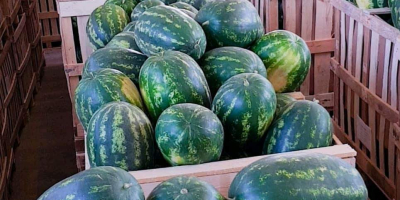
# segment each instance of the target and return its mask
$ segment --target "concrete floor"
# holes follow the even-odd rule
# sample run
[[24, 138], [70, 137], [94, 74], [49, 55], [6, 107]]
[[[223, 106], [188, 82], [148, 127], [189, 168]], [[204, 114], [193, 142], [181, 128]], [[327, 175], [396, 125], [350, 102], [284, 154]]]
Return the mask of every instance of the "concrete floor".
[[77, 172], [75, 154], [72, 125], [71, 105], [66, 81], [63, 69], [62, 62], [61, 51], [46, 51], [46, 59], [47, 65], [44, 69], [44, 74], [41, 87], [35, 98], [35, 104], [31, 109], [29, 122], [24, 128], [21, 134], [20, 143], [15, 155], [16, 161], [15, 165], [16, 169], [13, 175], [11, 188], [12, 192], [11, 197], [12, 200], [32, 200], [36, 199], [46, 190], [53, 185], [61, 180], [74, 174]]

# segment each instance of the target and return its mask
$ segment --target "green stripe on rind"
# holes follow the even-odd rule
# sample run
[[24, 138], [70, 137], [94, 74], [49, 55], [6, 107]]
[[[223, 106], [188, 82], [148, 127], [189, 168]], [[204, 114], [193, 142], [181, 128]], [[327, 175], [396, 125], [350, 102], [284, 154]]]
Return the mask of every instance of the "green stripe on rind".
[[198, 10], [196, 8], [189, 4], [184, 2], [178, 2], [171, 4], [168, 6], [174, 7], [180, 9], [186, 10], [191, 12], [195, 14], [199, 13], [198, 12]]
[[153, 190], [149, 195], [148, 200], [172, 200], [172, 199], [176, 200], [180, 199], [191, 200], [224, 200], [225, 198], [210, 184], [195, 177], [178, 176], [180, 177], [175, 177], [167, 180], [161, 183], [156, 187]]
[[132, 80], [136, 86], [138, 86], [140, 69], [147, 58], [147, 56], [139, 52], [127, 49], [121, 48], [104, 48], [98, 50], [91, 54], [85, 63], [82, 74], [84, 79], [90, 72], [94, 72], [100, 69], [108, 68], [115, 69], [122, 72]]
[[88, 169], [65, 179], [57, 183], [40, 196], [38, 200], [72, 200], [95, 199], [115, 199], [126, 200], [131, 199], [140, 200], [144, 200], [144, 194], [140, 186], [134, 177], [127, 172], [121, 169], [107, 166], [108, 167], [99, 167]]
[[288, 154], [276, 154], [259, 160], [251, 164], [239, 172], [234, 179], [229, 189], [229, 199], [241, 200], [254, 199], [260, 200], [291, 199], [305, 199], [309, 200], [313, 199], [324, 200], [366, 200], [368, 197], [367, 189], [362, 178], [356, 169], [341, 159], [331, 156], [314, 153], [290, 153]]
[[235, 75], [242, 73], [257, 73], [263, 76], [263, 77], [267, 77], [267, 73], [264, 65], [261, 59], [255, 54], [249, 50], [237, 47], [222, 47], [206, 52], [199, 62], [199, 64], [204, 72], [210, 87], [212, 94], [215, 94], [224, 82]]
[[198, 10], [199, 10], [206, 4], [210, 2], [216, 1], [214, 0], [178, 0], [178, 2], [183, 2], [193, 6], [194, 7]]
[[331, 120], [329, 113], [319, 104], [311, 101], [302, 100], [300, 101], [295, 101], [284, 108], [274, 121], [272, 125], [269, 127], [263, 149], [263, 154], [267, 154], [287, 152], [307, 149], [330, 146], [332, 143], [333, 132]]
[[389, 3], [387, 2], [391, 0], [356, 0], [357, 6], [362, 9], [366, 9], [381, 8], [388, 7]]
[[90, 121], [87, 133], [87, 148], [89, 161], [91, 167], [104, 166], [112, 166], [121, 168], [128, 171], [133, 171], [143, 169], [147, 169], [153, 167], [154, 161], [154, 132], [150, 121], [142, 110], [137, 107], [125, 102], [111, 102], [101, 107], [93, 116]]
[[91, 14], [87, 23], [86, 30], [87, 35], [89, 39], [90, 43], [95, 50], [106, 46], [109, 41], [117, 34], [121, 32], [130, 20], [125, 11], [120, 7], [116, 5], [112, 4], [108, 4], [106, 5], [100, 6], [94, 10]]
[[179, 9], [179, 10], [193, 19], [195, 18], [196, 14], [193, 13], [193, 12], [183, 9]]
[[393, 21], [394, 27], [395, 27], [400, 30], [400, 1], [396, 0], [389, 0], [390, 5], [391, 9], [392, 23]]
[[267, 69], [268, 79], [272, 84], [277, 93], [288, 92], [292, 92], [298, 88], [302, 84], [308, 73], [311, 62], [311, 54], [305, 41], [293, 33], [283, 30], [276, 30], [278, 31], [273, 31], [263, 36], [250, 48], [263, 60], [264, 64]]
[[131, 20], [134, 21], [138, 20], [139, 17], [148, 9], [152, 7], [161, 5], [165, 5], [162, 1], [158, 0], [147, 0], [139, 3], [134, 9], [131, 15]]
[[172, 106], [165, 110], [158, 119], [155, 131], [156, 133], [156, 141], [165, 159], [173, 166], [199, 164], [219, 160], [223, 149], [224, 133], [223, 127], [217, 116], [210, 110], [202, 106], [188, 103], [185, 103]]
[[140, 52], [140, 50], [135, 41], [134, 34], [133, 32], [122, 32], [113, 37], [113, 39], [104, 47], [107, 48], [122, 48], [129, 49]]
[[[240, 151], [246, 150], [252, 150], [248, 153], [254, 153], [255, 144], [259, 142], [264, 135], [266, 130], [271, 123], [276, 109], [276, 96], [272, 86], [266, 78], [258, 74], [250, 73], [244, 73], [232, 77], [226, 81], [218, 91], [212, 103], [212, 110], [219, 118], [224, 126], [225, 136], [225, 148], [229, 154], [235, 154]], [[257, 150], [258, 154], [261, 152], [261, 149]]]
[[108, 0], [103, 4], [112, 4], [117, 5], [124, 9], [128, 16], [130, 16], [132, 11], [138, 3], [138, 1], [136, 0]]
[[123, 31], [124, 32], [134, 32], [134, 28], [136, 24], [136, 21], [131, 21], [133, 22], [128, 23], [125, 27]]
[[182, 13], [179, 9], [167, 6], [157, 6], [149, 9], [140, 16], [135, 27], [135, 38], [137, 44], [144, 54], [149, 55], [155, 55], [161, 52], [169, 50], [173, 50], [182, 52], [197, 60], [204, 54], [206, 46], [206, 38], [204, 32], [199, 24], [190, 17]]
[[206, 107], [210, 107], [211, 103], [211, 95], [205, 76], [196, 62], [189, 56], [183, 53], [175, 51], [167, 51], [160, 55], [149, 57], [143, 65], [142, 69], [140, 72], [140, 90], [145, 104], [153, 122], [156, 122], [159, 116], [164, 110], [173, 105], [181, 103], [193, 103], [205, 106]]
[[200, 10], [195, 19], [202, 26], [207, 37], [208, 48], [212, 48], [226, 46], [248, 47], [255, 41], [263, 35], [263, 26], [257, 11], [249, 1], [245, 0], [227, 0], [225, 1], [216, 1], [208, 3]]
[[140, 95], [136, 87], [132, 81], [125, 75], [118, 70], [110, 69], [100, 69], [93, 73], [89, 73], [80, 81], [78, 86], [75, 92], [75, 109], [78, 117], [81, 123], [86, 131], [91, 118], [94, 113], [102, 106], [110, 102], [115, 101], [122, 101], [130, 103], [138, 107], [143, 110], [144, 108]]
[[284, 108], [284, 107], [293, 102], [297, 100], [288, 94], [282, 93], [278, 93], [277, 95], [276, 93], [277, 101], [276, 115], [280, 115], [279, 114]]

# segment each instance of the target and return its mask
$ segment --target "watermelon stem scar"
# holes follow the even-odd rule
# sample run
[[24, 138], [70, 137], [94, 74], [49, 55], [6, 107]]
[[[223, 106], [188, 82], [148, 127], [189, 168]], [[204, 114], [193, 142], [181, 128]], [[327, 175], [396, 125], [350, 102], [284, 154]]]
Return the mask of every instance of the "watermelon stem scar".
[[180, 193], [183, 194], [187, 194], [188, 192], [189, 191], [185, 188], [181, 189]]
[[131, 183], [124, 183], [123, 187], [124, 189], [128, 189], [134, 185]]

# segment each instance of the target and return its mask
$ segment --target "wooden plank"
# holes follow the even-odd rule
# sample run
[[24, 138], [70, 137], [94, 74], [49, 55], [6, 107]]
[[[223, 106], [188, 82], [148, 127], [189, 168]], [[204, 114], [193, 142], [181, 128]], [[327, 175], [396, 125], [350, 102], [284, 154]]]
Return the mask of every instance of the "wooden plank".
[[96, 8], [104, 4], [105, 0], [86, 0], [84, 1], [59, 1], [59, 8], [58, 12], [59, 12], [61, 18], [68, 17], [77, 16], [89, 16], [95, 8]]
[[61, 40], [61, 35], [49, 35], [45, 36], [42, 36], [41, 38], [43, 43], [54, 42], [60, 42]]
[[388, 7], [384, 7], [386, 8], [379, 8], [369, 9], [365, 10], [365, 12], [370, 14], [371, 15], [376, 15], [387, 14], [391, 14], [391, 9]]
[[[314, 9], [314, 1], [307, 0], [303, 0], [305, 1], [302, 1], [301, 25], [301, 34], [300, 36], [306, 41], [310, 41], [314, 38], [312, 38], [314, 18], [313, 19]], [[310, 95], [310, 91], [311, 73], [308, 73], [308, 74], [300, 88], [302, 93], [307, 96]], [[311, 52], [311, 49], [310, 44], [308, 44], [308, 46]]]
[[353, 91], [359, 95], [361, 99], [362, 99], [366, 102], [376, 111], [385, 117], [385, 118], [395, 124], [398, 120], [398, 116], [399, 112], [392, 107], [375, 94], [370, 91], [369, 88], [366, 87], [355, 79], [351, 74], [341, 66], [333, 59], [331, 59], [331, 62], [332, 70], [336, 75], [340, 77], [347, 86], [352, 88]]
[[307, 44], [310, 50], [311, 54], [328, 53], [334, 52], [335, 50], [335, 39], [324, 39], [320, 40], [306, 41]]
[[284, 29], [290, 31], [294, 33], [296, 32], [296, 0], [286, 0], [282, 2], [283, 6], [284, 18]]
[[71, 18], [67, 18], [63, 17], [65, 18], [60, 18], [60, 21], [61, 35], [63, 39], [63, 41], [72, 41], [70, 42], [64, 42], [62, 43], [63, 47], [62, 46], [63, 52], [63, 61], [64, 65], [72, 64], [76, 64], [77, 62], [76, 58], [75, 45], [73, 41], [74, 41], [73, 33], [72, 24]]
[[[354, 22], [355, 22], [353, 18], [350, 18], [349, 21], [349, 27], [347, 51], [347, 70], [351, 75], [353, 66], [352, 67], [353, 61], [353, 56], [352, 58], [353, 52], [353, 46], [354, 26]], [[353, 138], [352, 123], [352, 115], [351, 117], [352, 109], [352, 92], [351, 88], [347, 87], [347, 91], [346, 95], [347, 101], [346, 99], [347, 115], [347, 134], [348, 132], [350, 138]]]
[[86, 33], [86, 25], [89, 18], [89, 16], [79, 16], [81, 17], [77, 17], [78, 31], [80, 43], [81, 50], [83, 63], [84, 62], [85, 62], [89, 56], [90, 56], [93, 51]]
[[[41, 20], [42, 27], [43, 31], [43, 36], [49, 36], [51, 35], [50, 30], [50, 21], [47, 19], [43, 19], [45, 20]], [[48, 12], [47, 3], [47, 1], [45, 0], [40, 0], [40, 12]], [[47, 48], [51, 48], [51, 42], [43, 42], [45, 43]]]
[[[345, 13], [341, 12], [340, 33], [341, 38], [340, 45], [340, 63], [343, 67], [345, 65], [346, 45], [345, 34], [346, 36], [345, 30], [346, 32], [346, 20]], [[339, 125], [343, 127], [344, 127], [344, 85], [343, 80], [340, 79], [339, 92], [339, 97], [340, 117], [340, 121]]]
[[312, 101], [310, 100], [317, 99], [319, 102], [319, 104], [326, 108], [333, 108], [334, 106], [334, 93], [332, 92], [328, 93], [325, 93], [313, 95], [306, 96], [306, 99]]
[[82, 63], [78, 63], [80, 64], [72, 64], [64, 65], [64, 69], [67, 74], [67, 78], [69, 77], [78, 76], [82, 75], [82, 72], [84, 64]]
[[[361, 68], [362, 62], [362, 58], [363, 48], [362, 50], [363, 44], [363, 35], [364, 37], [363, 31], [364, 29], [362, 24], [358, 22], [357, 25], [357, 39], [356, 54], [355, 73], [355, 78], [357, 81], [361, 81], [361, 77], [362, 67]], [[360, 115], [360, 99], [357, 93], [354, 93], [354, 113], [355, 117]], [[360, 143], [358, 137], [355, 137], [355, 142], [359, 147]], [[355, 120], [355, 125], [357, 128], [357, 123]]]
[[267, 13], [268, 17], [268, 27], [265, 27], [267, 32], [271, 31], [276, 30], [279, 28], [279, 16], [278, 12], [279, 4], [278, 0], [269, 0], [269, 4], [268, 9], [269, 9]]
[[[59, 28], [57, 23], [58, 19], [59, 18], [52, 18], [50, 19], [51, 29], [51, 34], [54, 35], [59, 35]], [[54, 4], [54, 1], [52, 0], [47, 0], [49, 11], [50, 12], [56, 12]]]
[[59, 15], [57, 11], [54, 11], [50, 12], [38, 13], [39, 19], [48, 19], [57, 18], [58, 20]]

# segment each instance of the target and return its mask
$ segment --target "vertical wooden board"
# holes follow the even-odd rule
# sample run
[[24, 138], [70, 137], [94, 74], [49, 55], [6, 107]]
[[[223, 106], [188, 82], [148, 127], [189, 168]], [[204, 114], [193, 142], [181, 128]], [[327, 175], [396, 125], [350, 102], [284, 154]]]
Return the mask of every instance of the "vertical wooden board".
[[[328, 1], [316, 1], [316, 12], [315, 35], [315, 40], [328, 39], [332, 38], [333, 9]], [[331, 53], [322, 53], [314, 56], [314, 83], [315, 89], [314, 87], [315, 94], [320, 94], [329, 92], [329, 85], [330, 71], [329, 67], [330, 63], [329, 60], [331, 56]]]
[[[370, 55], [371, 35], [371, 30], [365, 27], [364, 28], [363, 32], [364, 34], [364, 50], [362, 58], [363, 58], [362, 71], [361, 78], [361, 82], [364, 86], [368, 86], [369, 70]], [[361, 117], [365, 123], [368, 119], [368, 114], [367, 109], [368, 105], [363, 101], [361, 101]]]
[[[346, 41], [344, 35], [345, 37], [346, 26], [345, 21], [345, 13], [342, 12], [341, 14], [340, 27], [340, 36], [341, 34], [340, 43], [340, 47], [341, 51], [340, 56], [340, 62], [341, 66], [344, 66], [346, 57], [345, 58], [346, 52]], [[340, 94], [340, 102], [339, 100], [340, 106], [340, 122], [339, 126], [343, 128], [344, 126], [344, 96], [343, 92], [344, 88], [344, 85], [342, 80], [340, 80], [340, 90], [339, 88]]]
[[63, 48], [63, 53], [64, 65], [72, 64], [76, 64], [77, 63], [76, 56], [74, 40], [72, 24], [71, 17], [62, 17], [64, 18], [60, 18], [60, 23], [61, 33], [63, 40], [63, 44], [62, 42]]
[[266, 28], [266, 32], [268, 32], [279, 29], [279, 5], [278, 0], [265, 0], [268, 1], [268, 6], [266, 14], [267, 18], [266, 21], [268, 21], [268, 27], [264, 27]]
[[394, 142], [396, 141], [396, 138], [393, 136], [395, 135], [394, 131], [393, 124], [390, 124], [389, 132], [388, 149], [388, 161], [387, 166], [389, 169], [389, 179], [392, 181], [394, 181], [395, 177], [395, 162], [396, 156], [395, 152], [396, 150]]
[[396, 42], [393, 49], [392, 63], [390, 75], [390, 102], [391, 106], [395, 109], [400, 110], [400, 108], [397, 109], [398, 97], [400, 95], [398, 92], [399, 85], [398, 84], [400, 77], [398, 77], [399, 69], [400, 49], [400, 42], [398, 41], [396, 41]]
[[[42, 19], [41, 21], [43, 32], [43, 36], [49, 36], [51, 35], [50, 30], [50, 20], [48, 19]], [[44, 13], [48, 12], [47, 4], [47, 0], [40, 0], [40, 13]], [[47, 48], [52, 47], [51, 44], [51, 42], [47, 42], [46, 45]]]
[[[362, 63], [363, 43], [363, 39], [364, 33], [363, 35], [364, 28], [362, 24], [361, 23], [357, 23], [357, 39], [356, 54], [355, 61], [356, 59], [355, 66], [355, 77], [357, 81], [361, 81], [361, 77], [362, 67], [361, 68]], [[361, 116], [360, 113], [360, 99], [358, 95], [359, 94], [355, 94], [354, 99], [354, 117]], [[360, 145], [360, 142], [358, 138], [359, 137], [355, 137], [355, 142], [357, 147], [361, 146]], [[357, 126], [356, 122], [356, 120], [354, 125]]]
[[296, 0], [286, 0], [284, 1], [283, 2], [284, 21], [284, 29], [294, 33], [296, 32]]
[[[314, 1], [312, 0], [303, 0], [301, 5], [302, 9], [301, 18], [301, 34], [300, 36], [306, 41], [311, 41], [312, 39], [313, 26], [314, 20], [313, 16], [314, 6]], [[300, 89], [302, 93], [306, 96], [310, 95], [310, 88], [311, 76], [310, 72], [309, 72]]]
[[[51, 33], [53, 36], [58, 35], [59, 35], [59, 29], [57, 24], [57, 20], [56, 18], [52, 18], [51, 20], [50, 18], [51, 29]], [[50, 13], [51, 12], [56, 11], [55, 9], [54, 2], [53, 0], [47, 0]]]
[[259, 15], [261, 19], [262, 23], [264, 26], [264, 32], [267, 27], [265, 24], [266, 24], [266, 18], [265, 14], [266, 15], [265, 11], [266, 7], [265, 2], [266, 4], [266, 0], [256, 0], [260, 2], [259, 5], [260, 3], [260, 9], [257, 11], [259, 11]]
[[[372, 30], [371, 43], [370, 65], [369, 76], [369, 90], [374, 93], [376, 92], [376, 82], [378, 63], [379, 38], [379, 34], [373, 31]], [[372, 140], [370, 152], [371, 159], [372, 163], [376, 166], [377, 161], [376, 158], [376, 135], [377, 137], [376, 130], [376, 111], [371, 107], [369, 107], [369, 126], [371, 129], [371, 140]]]
[[[301, 31], [302, 17], [302, 12], [303, 6], [302, 8], [302, 3], [304, 0], [300, 0], [296, 0], [296, 4], [295, 2], [296, 8], [295, 7], [296, 11], [296, 27], [295, 32], [297, 35], [301, 35]], [[311, 0], [306, 0], [304, 1], [309, 1]]]
[[86, 32], [86, 24], [88, 20], [89, 16], [81, 16], [77, 17], [78, 30], [81, 49], [83, 64], [93, 51], [93, 49], [92, 49], [88, 38]]
[[[353, 56], [352, 58], [353, 52], [353, 42], [354, 28], [354, 24], [355, 20], [352, 18], [350, 18], [349, 23], [348, 43], [347, 54], [347, 60], [346, 58], [347, 64], [347, 69], [350, 73], [353, 71], [352, 67], [353, 69], [352, 63], [353, 65]], [[347, 87], [347, 92], [346, 96], [347, 100], [346, 99], [347, 107], [347, 120], [348, 134], [350, 138], [353, 138], [352, 125], [352, 115], [351, 117], [352, 109], [352, 101], [351, 97], [352, 95], [352, 91], [350, 87]]]

